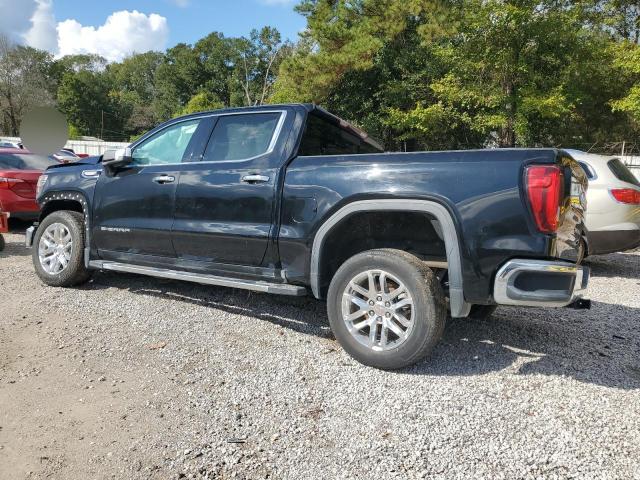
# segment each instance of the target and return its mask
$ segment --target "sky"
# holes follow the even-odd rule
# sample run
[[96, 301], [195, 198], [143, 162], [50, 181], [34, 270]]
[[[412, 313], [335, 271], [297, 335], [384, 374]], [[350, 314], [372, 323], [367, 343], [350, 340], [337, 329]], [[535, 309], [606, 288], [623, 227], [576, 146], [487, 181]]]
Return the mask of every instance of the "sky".
[[88, 53], [97, 53], [112, 61], [118, 61], [133, 53], [140, 53], [150, 50], [164, 50], [180, 42], [192, 43], [214, 31], [222, 32], [226, 36], [247, 36], [252, 29], [268, 25], [278, 28], [284, 37], [295, 41], [298, 33], [307, 25], [305, 19], [293, 10], [297, 0], [59, 0], [0, 0], [0, 32], [15, 42], [47, 50], [58, 57], [69, 54]]

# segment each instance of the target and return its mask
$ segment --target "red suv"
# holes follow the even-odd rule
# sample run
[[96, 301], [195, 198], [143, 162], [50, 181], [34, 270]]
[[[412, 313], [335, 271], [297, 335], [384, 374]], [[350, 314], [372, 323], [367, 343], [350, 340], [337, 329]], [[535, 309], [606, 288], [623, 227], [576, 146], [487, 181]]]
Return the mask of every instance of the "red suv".
[[18, 218], [28, 220], [37, 218], [39, 211], [39, 207], [35, 200], [37, 180], [48, 166], [58, 164], [57, 160], [33, 154], [25, 150], [8, 148], [0, 150], [0, 202], [3, 211], [9, 213], [12, 218]]

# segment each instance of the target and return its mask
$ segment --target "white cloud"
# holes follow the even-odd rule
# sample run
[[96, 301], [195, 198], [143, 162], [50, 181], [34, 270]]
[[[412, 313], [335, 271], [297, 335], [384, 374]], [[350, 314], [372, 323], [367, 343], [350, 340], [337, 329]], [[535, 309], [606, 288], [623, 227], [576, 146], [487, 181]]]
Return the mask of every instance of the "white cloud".
[[[110, 61], [117, 61], [134, 52], [140, 53], [152, 50], [165, 50], [168, 38], [169, 30], [166, 18], [154, 13], [148, 15], [135, 11], [117, 11], [110, 15], [102, 26], [84, 26], [72, 18], [56, 24], [53, 5], [55, 0], [0, 0], [0, 34], [6, 35], [14, 42], [50, 51], [58, 56], [87, 53], [100, 54]], [[172, 0], [176, 4], [185, 5], [191, 0]]]
[[191, 2], [191, 0], [169, 0], [170, 2], [177, 6], [181, 8], [185, 8], [189, 6]]
[[156, 14], [148, 15], [135, 11], [121, 11], [115, 12], [108, 17], [104, 25], [98, 27], [84, 26], [72, 19], [58, 23], [57, 29], [58, 37], [58, 56], [89, 53], [98, 54], [110, 61], [118, 61], [135, 52], [141, 53], [151, 50], [163, 50], [166, 46], [169, 30], [166, 18]]
[[51, 0], [37, 0], [37, 7], [31, 18], [31, 27], [24, 36], [27, 45], [40, 49], [47, 50], [53, 52], [57, 51], [57, 34]]
[[38, 7], [37, 0], [0, 0], [0, 33], [9, 37], [12, 41], [22, 43], [24, 40], [24, 33], [30, 29], [32, 17]]

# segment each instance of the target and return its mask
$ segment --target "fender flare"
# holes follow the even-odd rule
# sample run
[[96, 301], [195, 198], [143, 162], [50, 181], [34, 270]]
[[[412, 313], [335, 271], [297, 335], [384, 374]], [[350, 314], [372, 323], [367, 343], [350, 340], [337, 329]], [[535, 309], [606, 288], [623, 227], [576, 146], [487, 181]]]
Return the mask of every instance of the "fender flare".
[[90, 216], [87, 199], [86, 195], [82, 192], [71, 190], [63, 190], [61, 191], [54, 191], [46, 192], [42, 198], [41, 206], [43, 210], [46, 204], [51, 201], [61, 200], [74, 201], [80, 204], [82, 208], [85, 224], [85, 238], [84, 259], [85, 267], [89, 267], [90, 253]]
[[401, 199], [380, 199], [355, 201], [341, 208], [324, 222], [318, 230], [313, 240], [310, 270], [310, 280], [312, 292], [316, 298], [320, 298], [319, 274], [322, 249], [327, 235], [340, 221], [357, 212], [370, 211], [408, 211], [429, 213], [438, 220], [442, 229], [443, 237], [445, 244], [448, 266], [451, 316], [455, 318], [468, 316], [471, 306], [464, 298], [461, 253], [455, 224], [451, 215], [447, 209], [439, 203], [427, 200]]

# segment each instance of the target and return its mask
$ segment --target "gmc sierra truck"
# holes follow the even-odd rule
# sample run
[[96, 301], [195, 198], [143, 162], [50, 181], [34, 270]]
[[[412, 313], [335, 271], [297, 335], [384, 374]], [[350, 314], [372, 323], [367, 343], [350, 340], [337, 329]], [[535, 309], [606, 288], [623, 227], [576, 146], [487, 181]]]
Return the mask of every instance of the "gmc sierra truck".
[[581, 296], [588, 282], [589, 270], [580, 264], [587, 179], [578, 164], [564, 151], [552, 149], [513, 149], [385, 154], [381, 146], [362, 131], [315, 105], [275, 105], [198, 113], [167, 121], [124, 149], [74, 163], [51, 166], [40, 179], [36, 195], [42, 211], [38, 222], [26, 232], [26, 243], [32, 250], [35, 272], [47, 285], [69, 287], [85, 282], [93, 269], [124, 272], [286, 295], [311, 295], [326, 300], [331, 329], [343, 348], [359, 362], [387, 370], [407, 366], [426, 356], [441, 337], [446, 318], [486, 315], [497, 305], [549, 307], [588, 306]]

